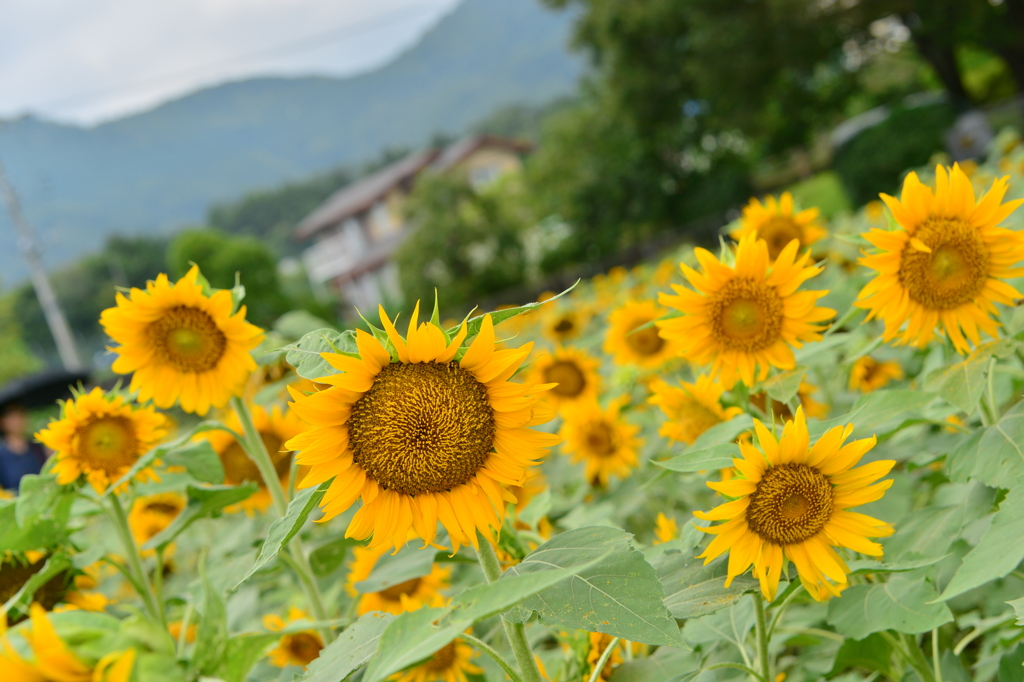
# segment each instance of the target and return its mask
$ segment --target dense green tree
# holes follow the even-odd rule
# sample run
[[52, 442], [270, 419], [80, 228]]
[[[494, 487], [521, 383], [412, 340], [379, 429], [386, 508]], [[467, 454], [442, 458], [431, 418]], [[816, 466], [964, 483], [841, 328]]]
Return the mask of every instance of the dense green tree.
[[533, 223], [520, 193], [517, 176], [507, 177], [478, 191], [460, 174], [439, 175], [427, 173], [419, 178], [407, 203], [408, 215], [414, 229], [395, 255], [407, 306], [417, 300], [432, 301], [435, 287], [439, 290], [446, 310], [464, 309], [474, 299], [523, 283], [526, 261], [523, 240], [523, 231]]
[[[160, 272], [165, 270], [167, 241], [163, 238], [143, 236], [114, 236], [109, 239], [101, 252], [90, 255], [50, 273], [55, 292], [82, 350], [87, 354], [103, 350], [105, 338], [98, 322], [101, 311], [114, 305], [116, 288], [142, 287]], [[35, 352], [47, 358], [54, 356], [56, 351], [48, 326], [31, 284], [26, 282], [13, 293], [15, 305], [26, 341]]]
[[180, 232], [171, 242], [167, 251], [167, 265], [172, 276], [179, 277], [187, 272], [192, 263], [198, 264], [202, 272], [212, 287], [221, 289], [234, 287], [237, 274], [246, 290], [245, 303], [248, 311], [247, 318], [256, 324], [266, 326], [289, 308], [289, 301], [282, 292], [277, 273], [277, 260], [266, 244], [255, 237], [230, 235], [216, 229], [190, 229]]

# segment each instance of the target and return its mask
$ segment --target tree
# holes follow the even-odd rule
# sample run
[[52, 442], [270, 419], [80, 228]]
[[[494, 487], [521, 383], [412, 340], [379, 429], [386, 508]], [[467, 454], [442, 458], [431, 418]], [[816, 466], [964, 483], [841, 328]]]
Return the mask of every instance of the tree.
[[395, 255], [406, 304], [419, 300], [432, 302], [434, 289], [438, 289], [446, 310], [465, 308], [470, 301], [522, 283], [525, 271], [525, 255], [521, 234], [532, 222], [521, 196], [516, 176], [507, 177], [478, 191], [460, 174], [425, 174], [419, 177], [407, 204], [407, 213], [414, 229]]
[[246, 291], [245, 304], [248, 310], [247, 318], [256, 324], [266, 326], [289, 308], [289, 301], [281, 291], [276, 266], [276, 259], [267, 246], [255, 237], [229, 235], [215, 229], [190, 229], [179, 233], [172, 241], [167, 252], [167, 266], [173, 277], [180, 277], [187, 272], [192, 263], [198, 264], [203, 274], [213, 287], [223, 289], [234, 287], [237, 272]]

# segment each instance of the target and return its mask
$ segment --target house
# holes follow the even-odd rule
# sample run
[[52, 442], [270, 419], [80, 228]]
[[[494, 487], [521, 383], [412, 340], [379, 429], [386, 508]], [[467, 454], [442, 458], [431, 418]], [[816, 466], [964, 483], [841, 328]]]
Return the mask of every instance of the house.
[[296, 226], [292, 236], [297, 241], [311, 243], [301, 256], [313, 288], [330, 287], [336, 289], [348, 304], [367, 311], [386, 301], [398, 301], [402, 298], [397, 266], [391, 258], [410, 230], [404, 211], [405, 200], [421, 172], [464, 173], [474, 188], [481, 188], [504, 174], [522, 170], [522, 157], [532, 147], [524, 141], [488, 135], [474, 135], [462, 139], [441, 150], [429, 149], [411, 154], [337, 191]]

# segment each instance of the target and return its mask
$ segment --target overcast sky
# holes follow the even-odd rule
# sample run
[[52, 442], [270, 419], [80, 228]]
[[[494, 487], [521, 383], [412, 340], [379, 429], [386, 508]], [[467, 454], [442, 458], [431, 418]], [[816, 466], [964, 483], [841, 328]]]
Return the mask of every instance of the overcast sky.
[[347, 75], [367, 70], [384, 63], [409, 46], [460, 0], [197, 0], [0, 0], [0, 118], [29, 113], [63, 121], [91, 124], [147, 108], [200, 87], [231, 79], [267, 74], [316, 74]]

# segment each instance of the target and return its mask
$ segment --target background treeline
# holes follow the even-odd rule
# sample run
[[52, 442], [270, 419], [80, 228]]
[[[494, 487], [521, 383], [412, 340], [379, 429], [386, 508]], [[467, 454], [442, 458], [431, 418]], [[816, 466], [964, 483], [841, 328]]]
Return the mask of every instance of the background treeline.
[[[577, 13], [572, 46], [588, 55], [591, 67], [574, 98], [539, 107], [508, 106], [478, 124], [473, 130], [526, 138], [538, 143], [522, 174], [474, 191], [465, 177], [421, 177], [407, 205], [415, 230], [398, 255], [406, 300], [431, 297], [439, 287], [453, 316], [470, 303], [538, 282], [566, 268], [608, 263], [631, 247], [668, 236], [700, 242], [715, 239], [712, 216], [720, 223], [750, 195], [802, 183], [806, 200], [837, 208], [858, 204], [897, 186], [903, 169], [927, 162], [960, 111], [1015, 96], [1024, 84], [1024, 0], [964, 2], [960, 0], [759, 0], [544, 0], [548, 6]], [[409, 151], [390, 150], [363, 169], [342, 168], [286, 186], [254, 192], [236, 202], [210, 208], [205, 226], [189, 228], [173, 237], [111, 238], [104, 250], [52, 274], [74, 330], [91, 352], [103, 350], [96, 317], [110, 303], [112, 287], [140, 286], [160, 270], [180, 274], [189, 262], [198, 262], [215, 286], [231, 286], [236, 271], [243, 272], [253, 321], [264, 325], [292, 306], [334, 319], [342, 303], [314, 297], [300, 269], [278, 269], [280, 259], [297, 255], [304, 246], [288, 239], [292, 227], [336, 189]], [[31, 289], [26, 284], [0, 301], [0, 317], [16, 317], [17, 326], [35, 354], [49, 356], [53, 346]], [[828, 134], [840, 122], [885, 104], [889, 117], [834, 149]], [[1007, 122], [1020, 122], [1018, 108]]]

